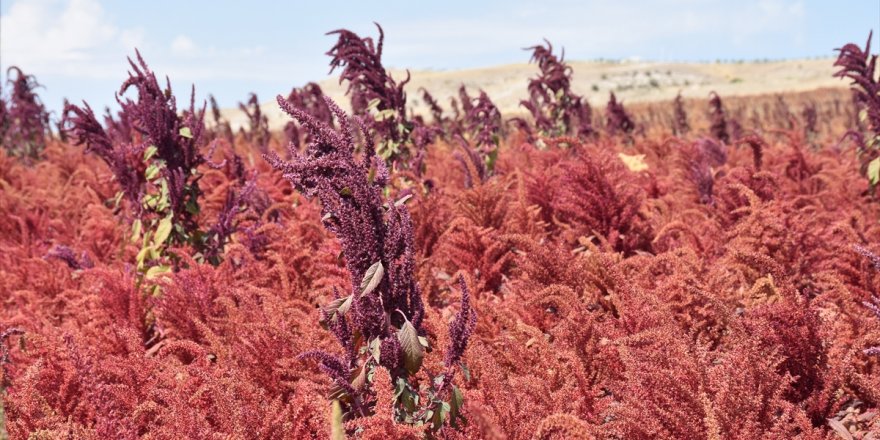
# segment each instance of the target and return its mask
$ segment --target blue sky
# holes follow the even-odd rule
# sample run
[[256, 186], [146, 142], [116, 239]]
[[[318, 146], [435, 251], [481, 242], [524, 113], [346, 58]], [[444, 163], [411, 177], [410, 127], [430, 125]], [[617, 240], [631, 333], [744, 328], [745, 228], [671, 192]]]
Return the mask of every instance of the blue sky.
[[63, 96], [75, 101], [86, 99], [96, 110], [115, 103], [113, 94], [126, 76], [126, 58], [137, 46], [156, 73], [170, 76], [178, 95], [185, 95], [195, 82], [199, 99], [213, 92], [223, 107], [233, 106], [254, 90], [264, 101], [295, 86], [327, 77], [329, 58], [324, 54], [335, 40], [323, 33], [343, 26], [361, 34], [375, 35], [374, 20], [382, 24], [386, 34], [384, 62], [389, 67], [421, 69], [458, 69], [528, 61], [528, 54], [520, 49], [548, 38], [556, 47], [565, 46], [567, 59], [636, 58], [651, 60], [687, 61], [834, 56], [834, 49], [851, 40], [863, 44], [870, 29], [880, 30], [880, 0], [637, 0], [461, 1], [423, 2], [411, 1], [357, 2], [204, 1], [0, 0], [0, 64], [4, 74], [7, 67], [15, 64], [36, 75], [45, 88], [40, 93], [49, 108], [58, 111]]

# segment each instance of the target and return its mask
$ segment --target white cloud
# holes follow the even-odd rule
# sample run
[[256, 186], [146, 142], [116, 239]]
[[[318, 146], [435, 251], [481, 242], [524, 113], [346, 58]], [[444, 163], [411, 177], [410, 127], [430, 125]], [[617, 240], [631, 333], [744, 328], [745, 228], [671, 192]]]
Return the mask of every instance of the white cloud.
[[508, 52], [515, 48], [533, 45], [545, 37], [560, 46], [565, 46], [576, 58], [598, 53], [616, 53], [618, 57], [637, 56], [652, 58], [658, 54], [645, 51], [663, 47], [657, 41], [683, 41], [693, 38], [708, 44], [728, 44], [740, 47], [758, 42], [765, 37], [786, 35], [792, 41], [800, 41], [799, 36], [805, 32], [806, 14], [803, 0], [744, 0], [739, 2], [694, 0], [646, 0], [635, 2], [623, 2], [615, 0], [595, 0], [591, 1], [563, 1], [543, 6], [517, 1], [489, 16], [444, 18], [420, 18], [386, 26], [388, 38], [398, 37], [393, 44], [386, 45], [389, 58], [422, 60], [431, 57], [479, 56], [483, 54]]
[[143, 32], [139, 29], [119, 29], [96, 0], [72, 0], [65, 2], [54, 0], [35, 0], [31, 1], [17, 1], [10, 6], [8, 12], [0, 18], [0, 27], [4, 65], [18, 65], [30, 72], [40, 75], [69, 75], [94, 78], [104, 78], [117, 75], [108, 74], [108, 68], [124, 65], [126, 55], [131, 53], [134, 47], [143, 43]]
[[191, 55], [197, 52], [197, 47], [194, 41], [187, 36], [183, 35], [179, 35], [171, 42], [171, 50], [173, 54], [181, 56], [187, 55]]

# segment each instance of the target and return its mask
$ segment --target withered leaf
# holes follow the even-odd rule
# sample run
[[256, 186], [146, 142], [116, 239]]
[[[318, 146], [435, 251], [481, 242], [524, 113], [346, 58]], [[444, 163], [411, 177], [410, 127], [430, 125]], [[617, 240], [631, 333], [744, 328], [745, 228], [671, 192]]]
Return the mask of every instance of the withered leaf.
[[411, 374], [415, 374], [421, 366], [424, 356], [424, 348], [421, 344], [418, 338], [418, 334], [416, 328], [407, 320], [398, 331], [398, 336], [404, 356], [404, 366]]
[[384, 276], [384, 268], [380, 260], [369, 267], [361, 283], [361, 295], [369, 294], [377, 288]]

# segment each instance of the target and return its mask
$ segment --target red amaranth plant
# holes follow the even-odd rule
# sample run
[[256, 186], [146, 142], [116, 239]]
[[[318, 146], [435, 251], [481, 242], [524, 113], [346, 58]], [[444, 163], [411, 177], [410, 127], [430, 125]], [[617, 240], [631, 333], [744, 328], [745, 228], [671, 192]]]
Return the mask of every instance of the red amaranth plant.
[[450, 330], [452, 345], [447, 353], [446, 372], [420, 384], [418, 376], [428, 344], [423, 326], [424, 310], [419, 287], [416, 283], [412, 221], [404, 199], [394, 202], [381, 196], [389, 176], [384, 162], [378, 159], [366, 124], [359, 118], [354, 118], [364, 138], [362, 158], [356, 158], [353, 128], [346, 114], [331, 99], [325, 98], [339, 125], [338, 131], [279, 96], [278, 102], [283, 111], [298, 121], [313, 139], [304, 154], [290, 150], [291, 161], [284, 161], [271, 152], [266, 158], [300, 192], [321, 201], [324, 225], [339, 238], [350, 277], [349, 295], [335, 299], [322, 309], [323, 323], [333, 332], [343, 349], [342, 357], [322, 351], [310, 351], [302, 354], [301, 359], [315, 359], [335, 383], [330, 397], [340, 401], [346, 418], [351, 419], [372, 415], [374, 403], [372, 376], [379, 366], [387, 368], [398, 397], [395, 402], [395, 420], [409, 424], [431, 425], [432, 429], [439, 429], [448, 421], [453, 422], [460, 406], [460, 392], [450, 388], [454, 364], [458, 362], [473, 328], [475, 316], [469, 306], [467, 291], [463, 288], [462, 307]]
[[591, 109], [585, 100], [571, 91], [572, 68], [564, 62], [564, 53], [558, 58], [552, 53], [553, 49], [552, 45], [549, 41], [545, 40], [547, 46], [539, 45], [524, 49], [533, 51], [530, 61], [537, 63], [540, 71], [538, 76], [530, 80], [528, 87], [529, 99], [521, 101], [520, 105], [526, 108], [532, 114], [536, 128], [540, 132], [549, 136], [588, 136], [593, 134], [593, 129], [591, 123]]
[[[49, 115], [35, 90], [40, 86], [33, 75], [25, 75], [20, 68], [13, 66], [7, 69], [7, 82], [11, 88], [9, 96], [5, 99], [0, 95], [0, 142], [8, 154], [29, 159], [37, 159], [45, 147], [45, 141], [50, 133]], [[11, 72], [15, 72], [14, 78]]]

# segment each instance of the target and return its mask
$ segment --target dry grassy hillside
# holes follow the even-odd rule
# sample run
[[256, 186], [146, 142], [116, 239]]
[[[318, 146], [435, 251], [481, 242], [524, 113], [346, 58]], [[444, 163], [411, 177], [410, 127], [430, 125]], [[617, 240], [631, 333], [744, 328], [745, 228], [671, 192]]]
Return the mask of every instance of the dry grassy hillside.
[[[725, 97], [811, 90], [828, 87], [844, 88], [848, 84], [832, 76], [833, 58], [732, 63], [666, 63], [629, 61], [617, 62], [573, 61], [573, 91], [588, 98], [592, 106], [604, 105], [611, 90], [626, 103], [649, 102], [672, 99], [680, 91], [686, 98], [705, 98], [713, 90]], [[538, 69], [536, 65], [523, 63], [475, 69], [451, 71], [411, 71], [412, 78], [407, 87], [409, 103], [418, 114], [425, 111], [418, 90], [425, 87], [442, 105], [448, 108], [449, 98], [456, 95], [461, 83], [471, 90], [484, 89], [505, 116], [512, 116], [523, 112], [518, 101], [527, 98], [526, 84], [529, 78], [537, 74]], [[262, 106], [272, 129], [280, 129], [287, 120], [271, 97], [263, 97], [266, 101]], [[348, 99], [344, 97], [345, 86], [339, 85], [335, 77], [318, 82], [324, 91], [339, 103], [347, 104]], [[235, 129], [245, 121], [244, 114], [237, 109], [230, 109], [224, 112]], [[402, 80], [406, 75], [405, 71], [393, 70], [394, 79]]]

